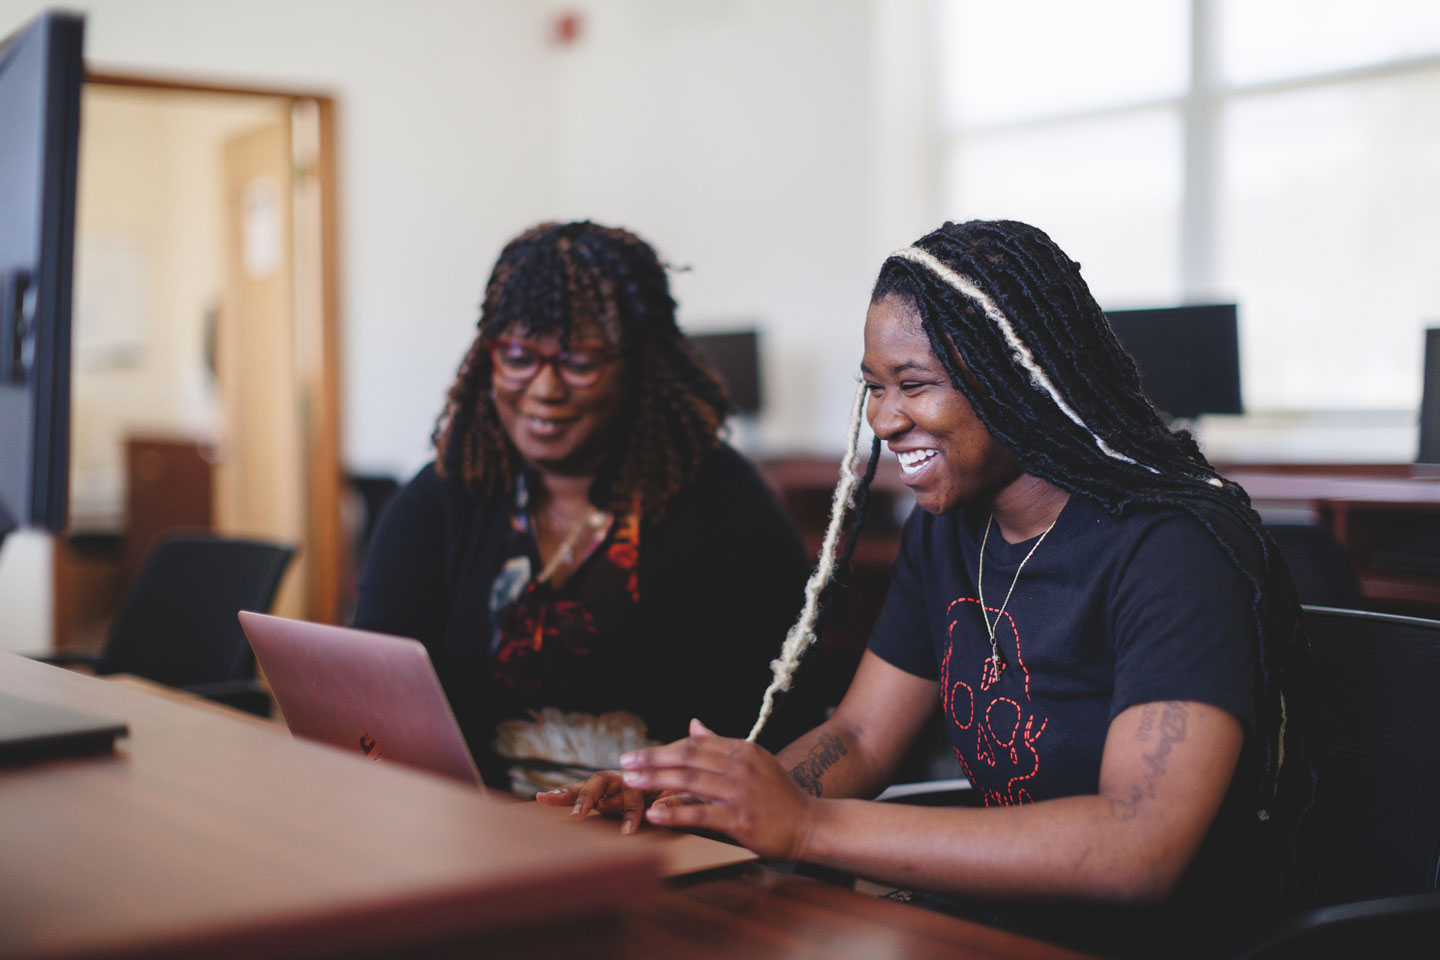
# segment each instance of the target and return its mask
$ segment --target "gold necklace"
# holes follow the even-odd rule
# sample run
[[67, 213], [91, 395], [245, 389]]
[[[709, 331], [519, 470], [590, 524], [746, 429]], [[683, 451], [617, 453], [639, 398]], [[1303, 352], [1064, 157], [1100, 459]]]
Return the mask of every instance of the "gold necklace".
[[988, 615], [983, 592], [983, 566], [988, 535], [993, 524], [993, 512], [987, 520], [987, 525], [981, 544], [977, 578], [977, 588], [983, 620], [986, 626], [992, 653], [991, 662], [997, 678], [1003, 661], [999, 651], [995, 631], [1012, 595], [1021, 572], [1023, 568], [1058, 521], [1058, 515], [1039, 537], [1018, 566], [1008, 591], [992, 622]]
[[[583, 534], [589, 531], [593, 540], [595, 532], [606, 526], [611, 519], [608, 513], [592, 507], [586, 517], [575, 525], [564, 541], [557, 549], [536, 579], [537, 583], [548, 581], [561, 566], [573, 565], [576, 557], [576, 548]], [[538, 522], [535, 528], [538, 535]]]

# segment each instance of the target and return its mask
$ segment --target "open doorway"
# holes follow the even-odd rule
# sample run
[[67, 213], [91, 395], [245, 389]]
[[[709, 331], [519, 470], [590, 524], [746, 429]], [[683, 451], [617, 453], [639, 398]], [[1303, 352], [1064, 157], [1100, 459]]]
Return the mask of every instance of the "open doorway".
[[300, 548], [276, 603], [276, 613], [331, 623], [339, 616], [344, 547], [340, 521], [336, 228], [333, 100], [304, 92], [249, 89], [92, 73], [83, 94], [79, 200], [76, 239], [71, 498], [71, 538], [55, 552], [55, 646], [75, 648], [97, 645], [109, 613], [155, 538], [170, 529], [204, 527], [223, 535], [284, 541]]

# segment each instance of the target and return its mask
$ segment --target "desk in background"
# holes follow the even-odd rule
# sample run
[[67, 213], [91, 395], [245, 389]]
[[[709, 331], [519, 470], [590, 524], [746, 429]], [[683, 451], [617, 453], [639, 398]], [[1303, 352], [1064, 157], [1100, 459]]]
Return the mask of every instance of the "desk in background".
[[[1246, 488], [1263, 519], [1315, 522], [1329, 529], [1344, 550], [1358, 578], [1365, 606], [1383, 611], [1440, 619], [1440, 478], [1417, 476], [1412, 464], [1264, 464], [1216, 464], [1220, 471]], [[824, 640], [837, 659], [837, 675], [857, 663], [888, 587], [890, 565], [898, 549], [901, 515], [913, 500], [901, 481], [895, 458], [886, 455], [878, 468], [867, 519], [853, 562], [849, 585]], [[820, 457], [765, 461], [761, 468], [804, 538], [812, 558], [818, 552], [838, 474], [838, 462]], [[837, 699], [849, 676], [834, 680]]]
[[1295, 513], [1329, 529], [1342, 546], [1357, 576], [1365, 605], [1377, 610], [1440, 619], [1440, 479], [1415, 476], [1411, 465], [1238, 465], [1222, 471], [1245, 488], [1262, 517]]
[[[113, 754], [0, 768], [0, 957], [311, 956], [504, 957], [703, 958], [825, 956], [839, 958], [1066, 958], [1077, 954], [979, 925], [753, 865], [656, 887], [651, 857], [608, 854], [594, 858], [570, 837], [563, 845], [495, 826], [494, 807], [471, 788], [398, 767], [377, 767], [332, 748], [292, 740], [274, 725], [221, 708], [157, 696], [139, 685], [87, 677], [0, 653], [0, 691], [124, 719], [132, 731]], [[533, 870], [496, 875], [503, 847], [549, 847], [529, 859]], [[591, 912], [539, 923], [547, 896]]]

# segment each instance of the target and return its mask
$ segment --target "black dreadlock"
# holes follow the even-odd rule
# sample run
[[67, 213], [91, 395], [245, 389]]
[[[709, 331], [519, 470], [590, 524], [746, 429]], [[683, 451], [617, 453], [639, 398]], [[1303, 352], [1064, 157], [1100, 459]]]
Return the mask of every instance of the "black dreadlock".
[[[1284, 899], [1295, 901], [1309, 892], [1297, 890], [1295, 850], [1301, 822], [1314, 797], [1314, 776], [1303, 740], [1308, 717], [1305, 671], [1307, 644], [1300, 629], [1298, 600], [1284, 560], [1241, 487], [1218, 476], [1188, 431], [1172, 431], [1142, 391], [1136, 365], [1119, 344], [1075, 263], [1043, 232], [1022, 222], [947, 223], [884, 263], [872, 292], [872, 301], [895, 295], [914, 304], [934, 352], [991, 435], [1018, 458], [1026, 472], [1094, 500], [1115, 516], [1139, 505], [1166, 505], [1188, 512], [1213, 536], [1251, 585], [1261, 673], [1264, 768], [1257, 805], [1269, 822], [1274, 858], [1280, 868]], [[952, 282], [969, 280], [1009, 324], [1014, 340], [972, 291], [963, 294]], [[926, 253], [961, 278], [944, 279]]]
[[487, 284], [476, 338], [463, 361], [432, 436], [438, 473], [468, 489], [489, 496], [512, 492], [520, 459], [498, 421], [491, 392], [492, 366], [489, 345], [498, 337], [513, 333], [541, 336], [556, 334], [565, 347], [578, 320], [593, 321], [627, 361], [630, 384], [625, 409], [611, 433], [612, 442], [590, 493], [596, 505], [619, 512], [631, 509], [638, 498], [642, 516], [652, 519], [662, 514], [667, 503], [693, 479], [705, 454], [715, 447], [731, 405], [719, 378], [695, 356], [677, 326], [665, 268], [650, 245], [630, 232], [586, 222], [546, 223], [527, 230], [504, 247]]

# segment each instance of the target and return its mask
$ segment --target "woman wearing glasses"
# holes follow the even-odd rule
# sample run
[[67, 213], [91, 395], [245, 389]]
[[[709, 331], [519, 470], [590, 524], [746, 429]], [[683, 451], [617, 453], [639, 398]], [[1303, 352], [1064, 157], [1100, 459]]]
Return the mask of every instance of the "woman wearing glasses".
[[[487, 783], [496, 786], [547, 783], [535, 770], [551, 763], [613, 764], [623, 748], [683, 736], [690, 717], [742, 736], [767, 682], [769, 658], [799, 607], [808, 566], [799, 537], [754, 470], [718, 438], [730, 405], [716, 376], [695, 359], [677, 326], [665, 270], [651, 246], [627, 231], [582, 222], [538, 225], [506, 245], [487, 283], [477, 337], [463, 362], [433, 436], [437, 456], [398, 495], [379, 523], [360, 585], [357, 626], [417, 638], [426, 645]], [[788, 730], [818, 718], [795, 703]], [[529, 757], [526, 776], [506, 768]]]

